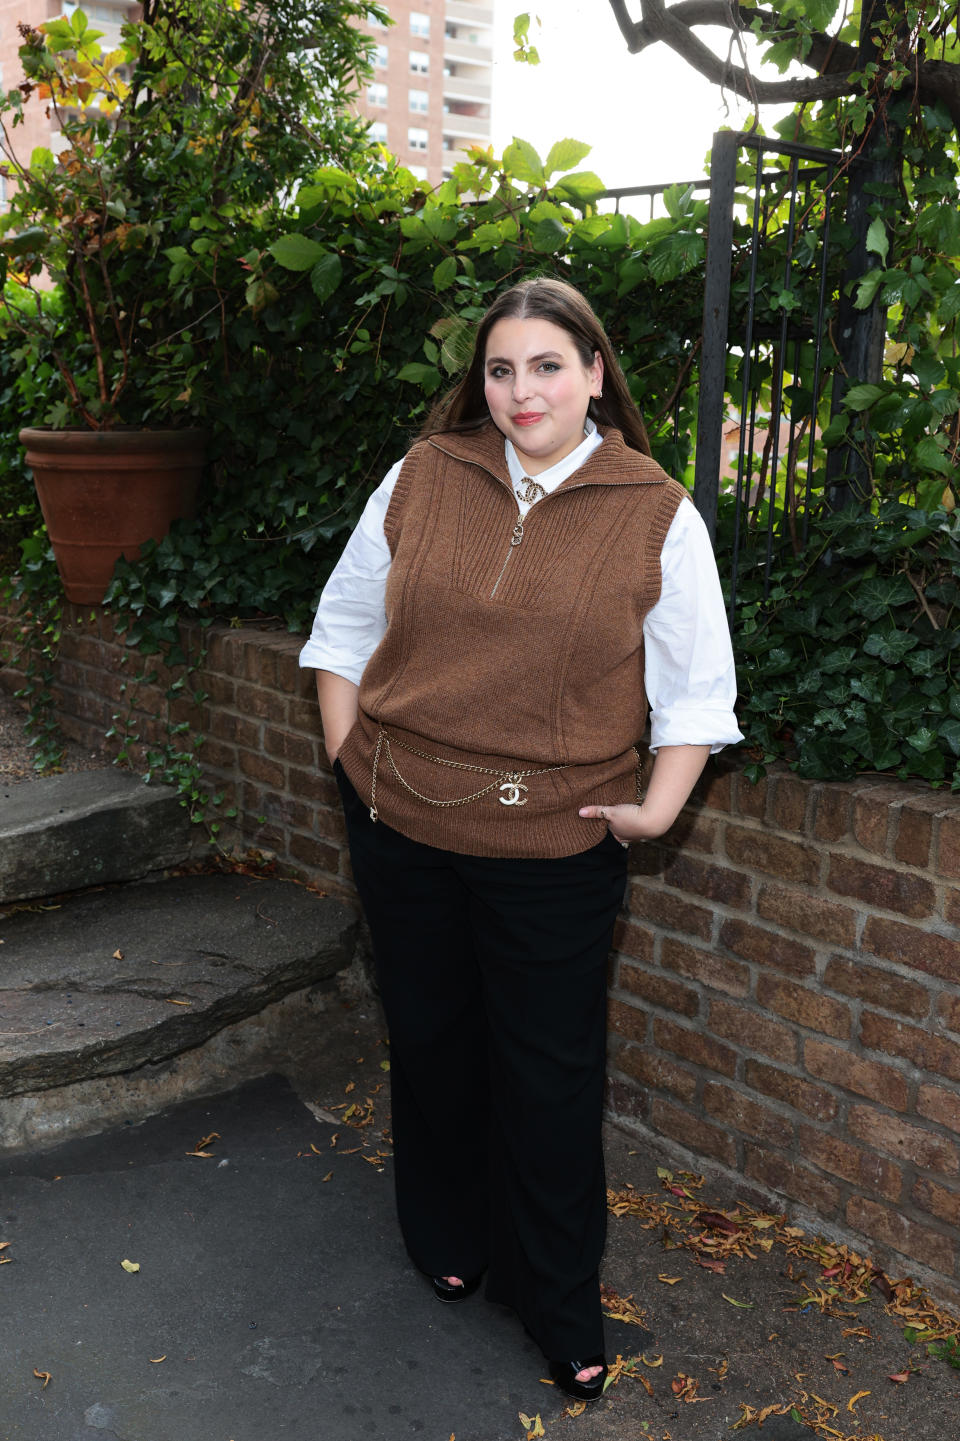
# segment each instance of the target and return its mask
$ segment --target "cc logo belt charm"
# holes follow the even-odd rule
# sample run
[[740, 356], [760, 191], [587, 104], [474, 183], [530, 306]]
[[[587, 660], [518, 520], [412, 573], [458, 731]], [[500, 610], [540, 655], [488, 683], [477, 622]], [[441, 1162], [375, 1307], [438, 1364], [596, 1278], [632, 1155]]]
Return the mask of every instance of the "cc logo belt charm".
[[501, 804], [510, 806], [526, 804], [526, 799], [521, 799], [520, 792], [525, 792], [529, 789], [520, 781], [519, 777], [511, 777], [500, 785], [499, 790], [504, 793], [499, 798]]

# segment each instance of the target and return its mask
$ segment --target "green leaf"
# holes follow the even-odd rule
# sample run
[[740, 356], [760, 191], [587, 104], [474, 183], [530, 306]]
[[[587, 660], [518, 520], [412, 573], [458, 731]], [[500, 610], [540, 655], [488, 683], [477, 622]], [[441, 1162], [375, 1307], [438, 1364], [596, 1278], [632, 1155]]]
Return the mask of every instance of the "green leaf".
[[954, 755], [960, 756], [960, 721], [951, 717], [939, 722], [939, 733], [945, 741]]
[[878, 255], [885, 266], [889, 248], [889, 238], [884, 221], [878, 216], [873, 219], [868, 228], [866, 240], [866, 249], [870, 252]]
[[314, 293], [321, 302], [325, 302], [338, 288], [342, 279], [342, 263], [337, 252], [325, 252], [313, 267], [310, 274], [310, 283]]
[[866, 274], [859, 283], [853, 307], [860, 310], [867, 310], [875, 299], [883, 280], [883, 272], [877, 268]]
[[698, 265], [705, 253], [705, 238], [701, 233], [683, 231], [664, 236], [652, 246], [648, 259], [650, 273], [658, 284], [673, 280]]
[[437, 367], [419, 362], [408, 362], [397, 373], [397, 379], [409, 381], [422, 387], [426, 394], [430, 395], [437, 389], [441, 382], [441, 376]]
[[854, 610], [859, 614], [872, 621], [878, 619], [894, 606], [906, 604], [915, 600], [915, 593], [905, 576], [872, 576], [860, 581], [851, 592], [851, 599]]
[[850, 420], [849, 413], [841, 411], [833, 418], [823, 432], [821, 437], [825, 446], [830, 447], [843, 440], [847, 432]]
[[931, 469], [942, 475], [953, 476], [954, 468], [941, 450], [936, 438], [928, 435], [923, 437], [912, 450], [911, 457], [915, 464], [925, 469]]
[[454, 283], [457, 273], [457, 262], [456, 257], [451, 255], [444, 258], [435, 268], [433, 274], [434, 288], [438, 291], [444, 290]]
[[910, 362], [910, 368], [916, 376], [921, 386], [925, 389], [931, 389], [944, 379], [946, 372], [945, 367], [938, 357], [928, 352], [919, 351], [915, 353]]
[[557, 220], [551, 217], [547, 217], [536, 224], [531, 235], [531, 242], [537, 251], [547, 253], [554, 253], [566, 244], [567, 236], [566, 228]]
[[311, 270], [326, 252], [318, 242], [298, 232], [293, 232], [279, 237], [267, 247], [268, 251], [283, 268], [292, 271], [304, 271]]
[[559, 171], [569, 171], [590, 153], [592, 147], [588, 144], [572, 139], [566, 138], [553, 144], [543, 165], [543, 173], [547, 178]]
[[[568, 198], [575, 204], [590, 203], [603, 193], [606, 187], [604, 183], [596, 173], [588, 171], [579, 171], [565, 175], [551, 185], [551, 190], [555, 193]], [[607, 217], [597, 217], [603, 220]]]
[[751, 1303], [738, 1300], [725, 1293], [721, 1293], [724, 1299], [730, 1304], [736, 1308], [741, 1309], [754, 1309], [754, 1303]]
[[956, 318], [960, 310], [960, 281], [956, 281], [940, 298], [938, 309], [938, 315], [941, 322], [946, 323]]
[[876, 656], [886, 664], [899, 664], [908, 651], [914, 648], [918, 643], [918, 638], [911, 633], [894, 629], [886, 632], [870, 634], [864, 644], [864, 650], [867, 654]]
[[530, 143], [515, 136], [513, 142], [505, 148], [503, 155], [504, 168], [510, 176], [524, 183], [541, 186], [545, 183], [545, 178], [543, 165], [538, 153]]
[[891, 392], [888, 386], [871, 384], [862, 384], [850, 388], [844, 395], [844, 401], [847, 407], [855, 411], [862, 411], [867, 409], [877, 401]]

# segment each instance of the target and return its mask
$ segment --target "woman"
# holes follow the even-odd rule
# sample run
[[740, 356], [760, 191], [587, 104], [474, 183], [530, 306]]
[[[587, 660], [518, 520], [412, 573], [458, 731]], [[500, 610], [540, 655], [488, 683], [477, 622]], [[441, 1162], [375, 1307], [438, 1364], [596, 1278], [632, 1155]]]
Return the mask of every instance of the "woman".
[[[324, 592], [301, 664], [316, 668], [325, 742], [341, 788], [356, 882], [369, 920], [390, 1041], [398, 1214], [408, 1250], [443, 1302], [464, 1300], [487, 1274], [486, 1298], [512, 1306], [547, 1357], [554, 1382], [575, 1399], [596, 1400], [606, 1380], [598, 1273], [606, 1216], [601, 1131], [606, 1021], [606, 963], [625, 885], [627, 845], [662, 835], [677, 818], [711, 750], [741, 738], [732, 716], [733, 666], [716, 569], [704, 527], [682, 488], [659, 470], [610, 343], [584, 297], [562, 281], [522, 281], [495, 300], [479, 326], [474, 357], [463, 379], [435, 409], [416, 444], [374, 493]], [[635, 746], [645, 731], [649, 695], [655, 762], [641, 802]]]

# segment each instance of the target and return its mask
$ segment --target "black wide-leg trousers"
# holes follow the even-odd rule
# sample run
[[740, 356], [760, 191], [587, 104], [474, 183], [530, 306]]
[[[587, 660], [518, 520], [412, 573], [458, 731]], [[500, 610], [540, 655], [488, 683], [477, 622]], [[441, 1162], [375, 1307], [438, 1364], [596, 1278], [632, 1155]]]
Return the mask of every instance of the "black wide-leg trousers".
[[419, 844], [376, 822], [337, 764], [356, 884], [367, 916], [391, 1045], [391, 1087], [397, 1204], [402, 1233], [413, 1262], [427, 1274], [470, 1278], [487, 1268], [487, 1298], [511, 1306], [548, 1357], [566, 1361], [604, 1351], [598, 1273], [605, 1238], [606, 1206], [601, 1127], [605, 1061], [607, 960], [626, 881], [626, 853], [610, 835], [586, 853], [557, 859], [505, 859], [468, 856]]

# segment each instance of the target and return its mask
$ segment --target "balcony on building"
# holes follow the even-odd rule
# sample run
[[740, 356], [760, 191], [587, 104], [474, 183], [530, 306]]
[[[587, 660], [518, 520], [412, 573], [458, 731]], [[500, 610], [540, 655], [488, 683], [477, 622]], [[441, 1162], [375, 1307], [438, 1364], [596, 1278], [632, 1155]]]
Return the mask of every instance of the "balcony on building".
[[[491, 13], [480, 7], [474, 7], [461, 0], [459, 4], [447, 4], [443, 46], [444, 63], [461, 61], [471, 65], [492, 66], [493, 55], [492, 44], [492, 33], [488, 22], [478, 17]], [[454, 19], [451, 13], [453, 9], [469, 12], [469, 18], [462, 20]]]
[[444, 65], [443, 91], [445, 100], [475, 100], [489, 103], [491, 96], [491, 75], [481, 67], [474, 67], [455, 62]]
[[462, 137], [490, 141], [490, 106], [475, 102], [454, 101], [444, 104], [443, 128], [445, 136]]
[[494, 20], [493, 7], [480, 3], [471, 3], [471, 0], [446, 0], [445, 11], [445, 17], [449, 22], [477, 26], [492, 27]]

